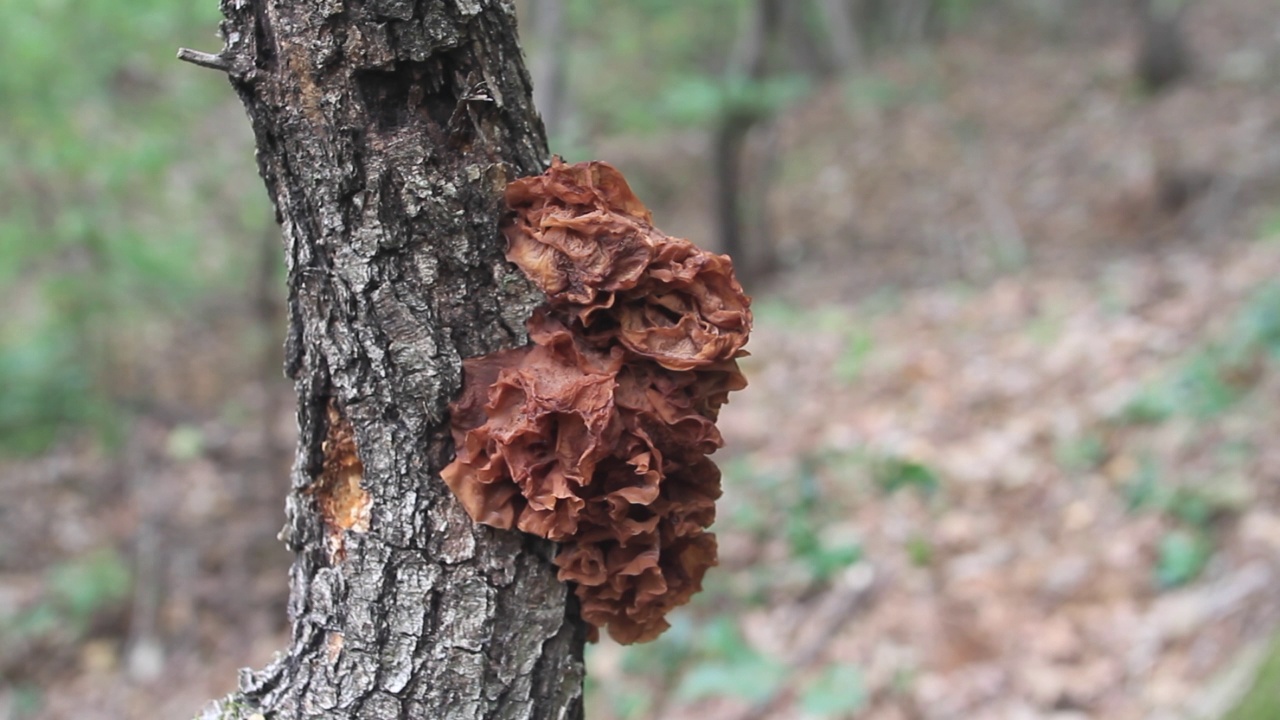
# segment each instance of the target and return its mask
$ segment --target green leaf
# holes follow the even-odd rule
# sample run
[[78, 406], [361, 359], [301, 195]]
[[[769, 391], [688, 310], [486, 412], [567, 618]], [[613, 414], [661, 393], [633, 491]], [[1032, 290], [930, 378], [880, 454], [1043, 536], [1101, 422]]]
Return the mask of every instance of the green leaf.
[[113, 550], [104, 549], [67, 563], [54, 567], [50, 572], [48, 580], [52, 598], [67, 614], [67, 618], [79, 632], [87, 626], [93, 615], [106, 606], [122, 601], [130, 591], [130, 573], [122, 558]]
[[707, 124], [718, 115], [725, 102], [726, 92], [720, 84], [705, 76], [696, 76], [683, 79], [672, 85], [663, 98], [662, 103], [667, 114], [680, 124], [695, 126]]
[[675, 695], [684, 702], [716, 697], [740, 699], [752, 704], [764, 702], [773, 696], [781, 682], [785, 669], [780, 663], [752, 653], [729, 661], [710, 662], [695, 666], [682, 678]]
[[926, 494], [933, 494], [940, 486], [940, 482], [935, 472], [923, 463], [896, 457], [890, 457], [881, 460], [873, 466], [873, 476], [877, 485], [884, 491], [890, 494], [906, 488], [915, 488]]
[[729, 659], [754, 653], [744, 640], [735, 620], [731, 616], [721, 615], [714, 618], [704, 627], [699, 645], [701, 650], [709, 656], [721, 659]]
[[927, 538], [919, 535], [914, 535], [906, 541], [906, 550], [912, 564], [917, 567], [928, 567], [933, 563], [934, 553], [934, 548]]
[[818, 678], [804, 689], [800, 697], [800, 705], [806, 714], [821, 718], [844, 717], [856, 712], [865, 706], [868, 698], [861, 671], [858, 667], [848, 664], [837, 664], [826, 667]]
[[1185, 488], [1180, 488], [1174, 492], [1168, 502], [1168, 512], [1186, 524], [1196, 527], [1202, 527], [1206, 526], [1217, 509], [1213, 505], [1206, 494]]
[[1168, 533], [1161, 539], [1156, 570], [1156, 581], [1162, 588], [1173, 588], [1187, 583], [1195, 579], [1207, 564], [1213, 549], [1204, 534], [1178, 530]]
[[1122, 420], [1128, 423], [1142, 425], [1152, 425], [1162, 423], [1171, 417], [1177, 411], [1177, 402], [1172, 389], [1168, 383], [1154, 383], [1146, 386], [1133, 398], [1126, 405], [1120, 414]]
[[1055, 448], [1055, 454], [1058, 462], [1066, 471], [1074, 473], [1087, 472], [1097, 467], [1106, 456], [1106, 446], [1103, 440], [1098, 434], [1087, 433], [1080, 436], [1059, 442]]
[[1144, 455], [1140, 460], [1136, 474], [1124, 484], [1123, 491], [1129, 512], [1135, 512], [1163, 504], [1167, 493], [1160, 481], [1160, 470], [1154, 460], [1148, 455]]
[[874, 340], [867, 331], [855, 331], [847, 343], [844, 351], [836, 361], [835, 370], [837, 376], [841, 381], [850, 382], [856, 380], [863, 370], [867, 359], [874, 347]]

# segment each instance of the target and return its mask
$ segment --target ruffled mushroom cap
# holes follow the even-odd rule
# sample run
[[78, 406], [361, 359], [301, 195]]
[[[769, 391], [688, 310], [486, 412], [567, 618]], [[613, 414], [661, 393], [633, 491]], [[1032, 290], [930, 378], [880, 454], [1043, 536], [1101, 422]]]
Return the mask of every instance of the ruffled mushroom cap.
[[[580, 490], [591, 482], [597, 462], [613, 452], [621, 430], [613, 404], [614, 377], [607, 359], [564, 355], [542, 346], [533, 346], [525, 352], [507, 351], [497, 360], [507, 364], [495, 373], [492, 356], [464, 362], [464, 394], [455, 408], [453, 424], [457, 457], [441, 474], [469, 514], [479, 522], [507, 529], [513, 527], [558, 541], [573, 536], [584, 504]], [[483, 417], [477, 417], [476, 406], [482, 392], [488, 392], [482, 407]]]
[[618, 171], [608, 164], [595, 162], [567, 165], [557, 159], [544, 175], [516, 180], [507, 187], [506, 202], [517, 213], [503, 228], [508, 241], [507, 256], [554, 301], [591, 304], [601, 292], [611, 292], [634, 287], [653, 257], [651, 216]]
[[658, 447], [667, 449], [671, 455], [707, 455], [723, 446], [723, 439], [714, 423], [721, 394], [711, 377], [700, 383], [697, 374], [672, 372], [656, 365], [630, 363], [618, 373], [615, 400], [628, 431], [646, 436]]
[[509, 258], [547, 294], [553, 305], [568, 305], [597, 344], [608, 345], [614, 337], [631, 351], [675, 370], [686, 370], [734, 358], [745, 343], [751, 322], [749, 302], [734, 274], [728, 257], [705, 252], [686, 240], [669, 237], [652, 226], [651, 217], [616, 169], [606, 163], [596, 162], [566, 165], [557, 160], [544, 175], [518, 180], [507, 186], [507, 202], [515, 212], [504, 227]]
[[730, 260], [659, 232], [620, 174], [605, 163], [564, 164], [557, 160], [546, 174], [509, 184], [506, 199], [515, 213], [505, 226], [509, 256], [549, 297], [527, 322], [531, 346], [464, 361], [463, 395], [450, 407], [457, 458], [441, 473], [467, 513], [478, 522], [506, 529], [516, 528], [564, 544], [556, 559], [561, 580], [575, 583], [584, 619], [624, 643], [652, 640], [667, 627], [664, 615], [699, 591], [705, 571], [716, 562], [715, 537], [704, 530], [714, 521], [721, 475], [707, 456], [724, 444], [714, 423], [730, 392], [747, 386], [737, 363], [751, 326], [750, 302], [733, 275]]
[[502, 453], [493, 453], [490, 425], [501, 426], [501, 418], [491, 422], [487, 408], [490, 391], [496, 384], [501, 372], [509, 367], [517, 367], [533, 347], [525, 347], [463, 360], [463, 392], [451, 406], [451, 427], [456, 450], [456, 459], [442, 470], [442, 477], [468, 514], [477, 522], [503, 529], [513, 529], [516, 517], [526, 504], [518, 488], [512, 481]]
[[690, 463], [670, 466], [667, 475], [671, 481], [664, 484], [662, 494], [649, 510], [662, 516], [675, 537], [692, 537], [699, 534], [713, 523], [716, 515], [715, 502], [722, 494], [720, 469], [707, 457], [700, 457]]
[[628, 349], [673, 370], [690, 370], [735, 358], [745, 343], [752, 320], [748, 300], [733, 273], [731, 261], [725, 256], [705, 252], [687, 241], [675, 238], [666, 238], [661, 241], [641, 283], [614, 300], [618, 339]]
[[686, 603], [698, 591], [707, 570], [716, 564], [716, 543], [714, 535], [703, 533], [683, 538], [661, 530], [647, 538], [648, 542], [624, 546], [617, 544], [569, 544], [555, 557], [560, 579], [577, 583], [583, 619], [597, 627], [608, 627], [609, 634], [619, 643], [628, 644], [656, 639], [669, 625], [664, 616], [671, 610]]

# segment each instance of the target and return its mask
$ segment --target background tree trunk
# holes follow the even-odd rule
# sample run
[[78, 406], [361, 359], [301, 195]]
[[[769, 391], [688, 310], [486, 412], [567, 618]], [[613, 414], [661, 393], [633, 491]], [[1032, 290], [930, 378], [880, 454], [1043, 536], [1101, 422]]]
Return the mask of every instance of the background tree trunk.
[[817, 0], [817, 6], [822, 18], [827, 36], [827, 41], [838, 70], [858, 72], [864, 69], [865, 59], [862, 42], [858, 34], [854, 19], [855, 14], [849, 0]]
[[205, 717], [338, 718], [580, 718], [584, 627], [551, 563], [555, 548], [541, 540], [473, 525], [437, 475], [452, 456], [446, 406], [460, 387], [461, 359], [525, 343], [524, 320], [543, 297], [504, 258], [498, 227], [507, 180], [543, 171], [548, 161], [544, 134], [533, 108], [510, 3], [499, 0], [223, 0], [224, 63], [254, 126], [259, 167], [283, 228], [289, 288], [286, 370], [297, 386], [300, 435], [282, 539], [298, 554], [291, 572], [292, 645], [265, 670], [243, 674], [239, 692], [205, 710]]
[[1188, 76], [1193, 68], [1192, 54], [1184, 35], [1182, 20], [1190, 3], [1186, 0], [1136, 0], [1140, 26], [1140, 43], [1135, 59], [1135, 73], [1144, 90], [1154, 93], [1170, 87]]
[[835, 57], [829, 53], [824, 37], [811, 26], [811, 3], [805, 2], [793, 1], [781, 4], [779, 20], [780, 26], [776, 31], [780, 38], [788, 58], [789, 65], [808, 77], [825, 78], [834, 74], [840, 67]]
[[567, 56], [570, 44], [563, 0], [535, 0], [531, 3], [532, 27], [541, 51], [535, 57], [532, 70], [535, 104], [543, 121], [547, 134], [554, 140], [559, 138], [564, 131], [565, 111], [565, 87]]
[[[745, 218], [743, 157], [750, 130], [767, 117], [768, 111], [758, 102], [729, 93], [723, 100], [712, 134], [711, 146], [714, 183], [714, 209], [719, 250], [734, 258], [736, 274], [745, 284], [760, 277], [772, 264], [772, 239], [765, 237], [749, 241]], [[781, 0], [755, 0], [751, 6], [746, 28], [732, 52], [726, 73], [726, 85], [731, 88], [736, 82], [754, 86], [766, 78], [771, 47], [782, 27], [783, 5]], [[760, 196], [746, 199], [756, 201], [755, 210], [762, 212], [768, 185], [762, 185]]]

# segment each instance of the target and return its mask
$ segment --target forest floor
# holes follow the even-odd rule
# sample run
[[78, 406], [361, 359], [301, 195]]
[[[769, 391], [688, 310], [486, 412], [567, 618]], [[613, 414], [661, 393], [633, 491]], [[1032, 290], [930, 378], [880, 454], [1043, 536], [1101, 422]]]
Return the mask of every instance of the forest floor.
[[[722, 558], [701, 594], [657, 643], [627, 650], [605, 642], [588, 650], [590, 718], [759, 718], [1220, 718], [1250, 686], [1280, 619], [1280, 255], [1280, 47], [1273, 5], [1257, 0], [1196, 4], [1188, 24], [1201, 62], [1192, 81], [1154, 99], [1135, 92], [1128, 79], [1129, 38], [1125, 28], [1049, 45], [1020, 44], [983, 25], [929, 52], [887, 59], [864, 77], [823, 87], [773, 126], [778, 157], [767, 201], [782, 270], [755, 301], [757, 325], [744, 366], [752, 384], [723, 410], [725, 493], [717, 526]], [[0, 510], [0, 718], [182, 718], [233, 687], [238, 667], [262, 665], [286, 643], [286, 552], [277, 540], [294, 434], [291, 392], [282, 381], [245, 385], [241, 378], [214, 408], [177, 417], [141, 414], [120, 448], [72, 440], [42, 458], [0, 461], [7, 497]], [[653, 209], [668, 232], [705, 238], [705, 140], [602, 142], [600, 155], [636, 177], [639, 194], [666, 184]]]
[[[1050, 278], [1033, 273], [1005, 278], [977, 291], [923, 290], [857, 307], [800, 309], [775, 301], [762, 305], [747, 370], [754, 386], [721, 417], [731, 447], [721, 528], [723, 573], [694, 605], [692, 626], [649, 659], [657, 666], [677, 658], [687, 673], [669, 688], [677, 702], [650, 717], [753, 717], [801, 717], [804, 706], [837, 707], [835, 692], [874, 718], [1081, 718], [1218, 717], [1247, 686], [1280, 614], [1280, 388], [1280, 243], [1238, 245], [1215, 255], [1185, 250], [1111, 265], [1097, 281]], [[601, 687], [628, 680], [625, 659], [599, 659]], [[741, 618], [726, 652], [705, 656], [726, 631], [714, 625], [728, 611]], [[706, 677], [707, 662], [733, 679]]]

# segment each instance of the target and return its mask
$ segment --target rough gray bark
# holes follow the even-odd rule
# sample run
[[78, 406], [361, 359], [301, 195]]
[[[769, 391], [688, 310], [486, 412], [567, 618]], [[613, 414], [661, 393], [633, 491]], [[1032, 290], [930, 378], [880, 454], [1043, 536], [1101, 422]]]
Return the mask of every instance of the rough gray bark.
[[[239, 692], [205, 710], [204, 717], [335, 718], [581, 718], [583, 624], [550, 562], [555, 549], [543, 540], [476, 526], [459, 508], [437, 473], [453, 457], [446, 408], [460, 387], [461, 359], [525, 343], [524, 320], [543, 297], [505, 260], [498, 225], [506, 181], [542, 171], [548, 162], [544, 134], [533, 108], [510, 0], [223, 0], [225, 51], [201, 64], [224, 67], [247, 110], [257, 138], [259, 168], [282, 224], [288, 269], [290, 325], [285, 366], [298, 391], [299, 442], [282, 538], [297, 554], [291, 573], [292, 644], [268, 668], [242, 674]], [[324, 479], [338, 446], [332, 437], [349, 420], [361, 468], [358, 486]]]

